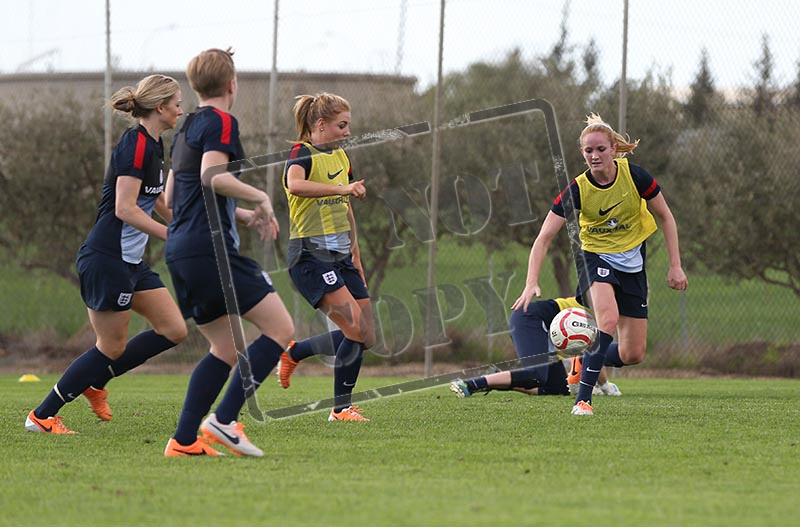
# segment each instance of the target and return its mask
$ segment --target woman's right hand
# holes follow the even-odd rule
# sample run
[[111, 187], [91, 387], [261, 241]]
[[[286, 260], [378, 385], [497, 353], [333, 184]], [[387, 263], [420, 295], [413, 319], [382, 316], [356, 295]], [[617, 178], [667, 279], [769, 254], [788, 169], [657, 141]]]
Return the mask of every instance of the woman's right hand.
[[259, 233], [259, 237], [263, 241], [269, 238], [274, 241], [278, 236], [279, 228], [269, 196], [264, 193], [264, 199], [257, 204], [247, 224], [248, 227], [257, 229]]
[[360, 200], [365, 199], [366, 195], [366, 188], [364, 184], [366, 180], [362, 179], [342, 187], [343, 191], [343, 195], [350, 195]]
[[522, 308], [523, 312], [527, 312], [527, 308], [534, 296], [537, 297], [541, 297], [541, 291], [537, 283], [532, 285], [526, 285], [526, 286], [522, 293], [514, 303], [512, 306], [512, 310], [517, 310]]

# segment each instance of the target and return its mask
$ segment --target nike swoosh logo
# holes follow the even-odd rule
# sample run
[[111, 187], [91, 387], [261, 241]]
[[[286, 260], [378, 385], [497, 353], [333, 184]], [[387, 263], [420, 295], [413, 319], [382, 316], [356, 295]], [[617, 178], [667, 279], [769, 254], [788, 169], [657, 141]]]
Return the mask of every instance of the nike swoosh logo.
[[41, 423], [37, 421], [34, 421], [37, 426], [45, 432], [48, 433], [50, 433], [52, 429], [52, 427], [46, 427]]
[[577, 372], [573, 366], [571, 373], [569, 374], [573, 376], [578, 374], [578, 370]]
[[614, 205], [607, 209], [604, 209], [600, 208], [599, 211], [599, 216], [603, 216], [607, 215], [610, 211], [622, 203], [622, 200]]
[[239, 438], [236, 436], [231, 436], [229, 435], [224, 431], [212, 423], [209, 423], [210, 425], [211, 426], [217, 430], [224, 436], [232, 443], [236, 445], [240, 444], [239, 443]]
[[336, 178], [342, 171], [342, 169], [341, 169], [333, 174], [328, 173], [327, 176], [330, 180], [332, 180]]
[[204, 455], [204, 453], [200, 452], [192, 452], [184, 450], [181, 450], [177, 448], [173, 448], [174, 451], [180, 453], [191, 456]]
[[354, 387], [355, 385], [355, 383], [350, 384], [346, 382], [343, 381], [343, 385], [346, 387]]

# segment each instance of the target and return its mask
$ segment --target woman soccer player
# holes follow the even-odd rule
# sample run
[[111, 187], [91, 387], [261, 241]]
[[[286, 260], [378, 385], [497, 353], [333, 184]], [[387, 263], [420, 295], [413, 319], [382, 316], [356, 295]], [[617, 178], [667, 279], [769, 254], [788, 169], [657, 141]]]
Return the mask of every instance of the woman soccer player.
[[[645, 268], [646, 240], [658, 228], [652, 214], [657, 217], [663, 230], [669, 259], [668, 286], [677, 290], [685, 290], [689, 284], [681, 265], [678, 235], [676, 223], [658, 184], [650, 174], [640, 167], [629, 163], [623, 156], [637, 148], [638, 141], [629, 142], [596, 114], [587, 117], [587, 125], [580, 134], [579, 145], [588, 169], [572, 181], [554, 202], [531, 249], [525, 289], [514, 304], [513, 310], [527, 306], [533, 297], [542, 296], [537, 279], [551, 240], [566, 222], [563, 202], [570, 194], [575, 210], [580, 210], [580, 225], [581, 253], [577, 263], [580, 284], [589, 284], [586, 291], [579, 284], [578, 300], [582, 303], [590, 302], [597, 321], [599, 333], [594, 346], [584, 354], [579, 389], [572, 411], [574, 415], [592, 415], [591, 396], [603, 363], [618, 366], [641, 363], [645, 355], [647, 331], [647, 281]], [[619, 346], [610, 348], [614, 331], [618, 331]]]
[[334, 378], [334, 407], [329, 416], [329, 421], [367, 421], [356, 406], [351, 406], [351, 395], [357, 380], [364, 350], [374, 345], [374, 322], [356, 235], [356, 226], [350, 202], [350, 196], [363, 200], [366, 195], [364, 179], [354, 181], [349, 157], [340, 146], [341, 141], [350, 135], [350, 105], [343, 97], [327, 93], [297, 96], [294, 108], [298, 139], [286, 164], [283, 180], [288, 202], [291, 228], [288, 254], [290, 275], [294, 284], [310, 305], [321, 310], [340, 330], [295, 343], [282, 357], [280, 371], [281, 384], [287, 389], [290, 377], [298, 362], [314, 354], [326, 340], [335, 346]]
[[[114, 376], [118, 376], [182, 341], [187, 335], [186, 326], [174, 301], [158, 276], [142, 259], [149, 236], [166, 239], [167, 227], [151, 218], [153, 209], [168, 222], [170, 213], [164, 202], [163, 151], [162, 132], [174, 128], [182, 113], [180, 88], [175, 79], [162, 75], [151, 75], [141, 80], [135, 88], [125, 87], [114, 94], [109, 104], [116, 110], [130, 115], [139, 123], [124, 133], [114, 149], [103, 182], [102, 195], [95, 224], [78, 253], [77, 264], [82, 297], [87, 307], [90, 322], [97, 336], [96, 345], [72, 362], [46, 398], [26, 419], [26, 427], [29, 431], [64, 434], [72, 433], [55, 413], [82, 393], [87, 397], [95, 413], [103, 420], [110, 420], [112, 416], [107, 400], [106, 383]], [[127, 340], [131, 309], [143, 316], [154, 327]]]
[[[469, 397], [474, 393], [495, 390], [512, 390], [531, 395], [570, 395], [573, 386], [570, 382], [562, 360], [548, 365], [528, 367], [516, 370], [504, 371], [464, 380], [453, 381], [449, 388], [460, 398]], [[582, 307], [574, 297], [532, 301], [525, 310], [518, 309], [512, 312], [510, 320], [510, 333], [517, 356], [521, 359], [547, 353], [554, 349], [550, 341], [549, 326], [553, 319], [560, 311], [569, 307]], [[621, 392], [615, 384], [608, 381], [603, 370], [593, 394], [598, 395], [620, 396]]]
[[[269, 196], [261, 190], [239, 181], [237, 172], [225, 172], [201, 181], [206, 169], [246, 158], [239, 137], [238, 121], [229, 112], [235, 101], [237, 92], [236, 73], [231, 50], [209, 49], [194, 57], [187, 66], [187, 79], [200, 100], [197, 109], [187, 116], [175, 138], [171, 159], [174, 176], [167, 190], [167, 202], [174, 208], [166, 246], [166, 258], [183, 316], [194, 318], [200, 332], [210, 344], [210, 353], [203, 357], [193, 371], [176, 431], [165, 448], [165, 456], [220, 455], [209, 444], [221, 443], [237, 455], [263, 456], [263, 451], [250, 442], [237, 418], [245, 400], [243, 380], [236, 367], [227, 390], [216, 411], [203, 420], [227, 381], [237, 356], [203, 194], [204, 185], [214, 190], [239, 312], [259, 329], [262, 334], [246, 348], [254, 380], [257, 387], [278, 362], [282, 351], [292, 338], [294, 329], [292, 320], [266, 274], [255, 261], [238, 253], [239, 239], [236, 222], [258, 229], [263, 238], [268, 235], [277, 237], [278, 227]], [[254, 211], [236, 207], [237, 199], [256, 204]], [[201, 427], [205, 442], [196, 436]]]

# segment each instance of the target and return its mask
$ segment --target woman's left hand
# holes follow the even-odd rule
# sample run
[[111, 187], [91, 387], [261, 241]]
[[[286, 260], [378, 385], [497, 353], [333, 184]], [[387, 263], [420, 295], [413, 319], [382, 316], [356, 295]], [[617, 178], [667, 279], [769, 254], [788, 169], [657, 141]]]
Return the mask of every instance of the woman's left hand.
[[671, 267], [668, 272], [667, 278], [669, 287], [676, 290], [686, 290], [688, 286], [688, 280], [682, 268], [680, 267]]

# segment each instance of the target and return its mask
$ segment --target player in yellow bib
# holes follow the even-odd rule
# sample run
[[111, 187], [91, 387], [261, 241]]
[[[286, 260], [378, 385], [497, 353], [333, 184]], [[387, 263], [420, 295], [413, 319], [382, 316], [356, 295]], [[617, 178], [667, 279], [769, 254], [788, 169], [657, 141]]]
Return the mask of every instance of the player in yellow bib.
[[355, 221], [349, 198], [365, 199], [366, 193], [365, 180], [354, 180], [349, 158], [341, 146], [341, 141], [350, 135], [350, 104], [343, 98], [332, 93], [297, 96], [294, 111], [299, 141], [293, 146], [283, 174], [283, 182], [289, 206], [290, 238], [288, 251], [289, 273], [295, 286], [312, 307], [320, 309], [340, 329], [335, 331], [291, 344], [281, 357], [280, 378], [283, 388], [288, 388], [291, 375], [298, 362], [314, 354], [335, 355], [334, 370], [334, 406], [329, 417], [329, 421], [367, 421], [356, 406], [351, 405], [351, 395], [357, 380], [364, 350], [370, 348], [375, 342], [373, 315], [358, 245]]
[[[598, 324], [598, 336], [592, 348], [583, 356], [580, 383], [572, 413], [576, 415], [592, 415], [591, 396], [603, 364], [617, 366], [637, 364], [643, 360], [646, 349], [647, 327], [647, 279], [645, 270], [646, 240], [656, 229], [656, 218], [663, 231], [669, 259], [668, 287], [684, 291], [689, 284], [681, 265], [677, 225], [656, 180], [641, 167], [629, 163], [624, 157], [638, 146], [639, 141], [630, 142], [594, 113], [588, 117], [579, 140], [580, 149], [588, 169], [572, 181], [568, 188], [557, 197], [531, 249], [525, 288], [512, 308], [526, 310], [532, 298], [542, 296], [538, 281], [541, 267], [552, 239], [566, 222], [563, 200], [571, 198], [575, 210], [579, 210], [581, 253], [577, 263], [580, 284], [588, 284], [587, 290], [578, 289], [577, 300], [592, 307]], [[614, 332], [618, 332], [618, 346], [611, 344]]]

